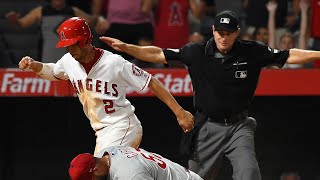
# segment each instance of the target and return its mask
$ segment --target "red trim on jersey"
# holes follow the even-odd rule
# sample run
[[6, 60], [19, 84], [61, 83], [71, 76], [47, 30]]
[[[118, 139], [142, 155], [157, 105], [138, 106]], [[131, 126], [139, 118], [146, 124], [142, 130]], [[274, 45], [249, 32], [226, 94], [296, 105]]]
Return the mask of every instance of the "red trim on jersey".
[[98, 61], [102, 56], [103, 52], [103, 50], [99, 48], [95, 48], [94, 46], [94, 52], [95, 50], [94, 54], [95, 53], [93, 61], [92, 61], [88, 63], [81, 63], [82, 65], [85, 69], [87, 74], [89, 73], [92, 68]]
[[146, 87], [147, 86], [148, 86], [151, 80], [152, 75], [150, 73], [149, 76], [145, 84], [141, 90], [141, 91], [145, 89]]

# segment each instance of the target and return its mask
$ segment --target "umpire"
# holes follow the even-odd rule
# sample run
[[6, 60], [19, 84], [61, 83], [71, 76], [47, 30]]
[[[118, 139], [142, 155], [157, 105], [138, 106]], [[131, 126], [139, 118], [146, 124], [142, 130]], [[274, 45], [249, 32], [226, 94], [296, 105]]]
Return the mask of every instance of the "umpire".
[[286, 63], [299, 64], [307, 63], [320, 58], [320, 52], [314, 51], [295, 49], [281, 50], [273, 49], [261, 43], [253, 41], [245, 41], [237, 39], [240, 31], [237, 15], [233, 11], [226, 10], [217, 14], [214, 21], [213, 32], [213, 37], [206, 42], [200, 44], [190, 43], [179, 49], [163, 49], [153, 46], [142, 47], [125, 43], [113, 38], [107, 37], [101, 37], [100, 39], [117, 50], [125, 52], [143, 61], [159, 63], [167, 63], [171, 60], [178, 60], [186, 65], [192, 81], [194, 93], [195, 123], [194, 129], [189, 133], [190, 129], [186, 129], [181, 144], [181, 150], [188, 155], [188, 168], [197, 173], [203, 178], [207, 180], [215, 179], [222, 162], [222, 158], [224, 154], [231, 162], [233, 169], [233, 179], [238, 180], [260, 180], [261, 176], [254, 148], [254, 132], [257, 124], [253, 118], [248, 117], [248, 110], [255, 92], [258, 82], [261, 69], [270, 65], [281, 67]]

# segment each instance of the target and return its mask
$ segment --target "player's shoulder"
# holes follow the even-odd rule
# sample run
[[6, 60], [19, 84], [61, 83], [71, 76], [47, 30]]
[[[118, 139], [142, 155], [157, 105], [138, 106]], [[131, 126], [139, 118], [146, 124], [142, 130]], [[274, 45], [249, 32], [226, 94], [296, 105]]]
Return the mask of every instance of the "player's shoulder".
[[103, 55], [106, 57], [113, 59], [125, 59], [120, 55], [107, 50], [103, 50]]
[[102, 60], [108, 63], [113, 63], [120, 64], [125, 62], [126, 61], [121, 55], [110, 52], [111, 51], [104, 50], [103, 53]]
[[70, 53], [68, 53], [64, 54], [60, 59], [59, 62], [63, 64], [69, 64], [76, 61], [72, 56]]

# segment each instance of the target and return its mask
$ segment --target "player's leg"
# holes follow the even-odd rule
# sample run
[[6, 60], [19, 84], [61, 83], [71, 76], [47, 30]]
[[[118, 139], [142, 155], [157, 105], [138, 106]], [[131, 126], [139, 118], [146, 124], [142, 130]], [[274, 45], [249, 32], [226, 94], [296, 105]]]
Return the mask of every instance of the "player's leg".
[[132, 116], [125, 118], [122, 120], [113, 125], [111, 125], [102, 129], [101, 130], [96, 132], [96, 141], [95, 154], [102, 150], [103, 149], [110, 146], [119, 146], [119, 145], [135, 147], [139, 147], [140, 143], [141, 143], [142, 137], [143, 132], [141, 124], [137, 117], [133, 114]]
[[256, 123], [253, 118], [249, 118], [244, 121], [233, 127], [232, 131], [234, 133], [232, 137], [229, 141], [226, 146], [226, 156], [230, 161], [233, 167], [233, 180], [261, 180], [260, 170], [256, 158], [255, 150], [254, 145], [254, 132], [256, 127]]
[[[136, 123], [138, 124], [130, 124], [129, 128], [121, 127], [123, 128], [119, 131], [122, 132], [124, 132], [126, 129], [126, 133], [124, 133], [121, 139], [118, 140], [120, 140], [120, 144], [118, 145], [132, 146], [130, 147], [138, 148], [142, 140], [143, 131], [142, 127], [140, 123]], [[132, 117], [128, 117], [130, 118], [130, 122], [132, 122], [132, 119], [137, 117], [133, 116]], [[119, 142], [114, 142], [117, 143]], [[121, 128], [120, 126], [119, 128]]]

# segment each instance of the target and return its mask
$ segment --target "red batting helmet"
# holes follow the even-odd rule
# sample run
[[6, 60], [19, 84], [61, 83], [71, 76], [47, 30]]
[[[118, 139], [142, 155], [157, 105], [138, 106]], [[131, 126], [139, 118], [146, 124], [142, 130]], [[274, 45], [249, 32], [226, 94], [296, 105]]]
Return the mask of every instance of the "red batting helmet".
[[66, 47], [74, 44], [78, 42], [79, 42], [79, 45], [81, 48], [89, 44], [91, 44], [92, 40], [92, 35], [89, 27], [87, 23], [83, 18], [77, 17], [73, 17], [64, 21], [59, 27], [57, 31], [60, 39], [56, 46], [57, 48]]

